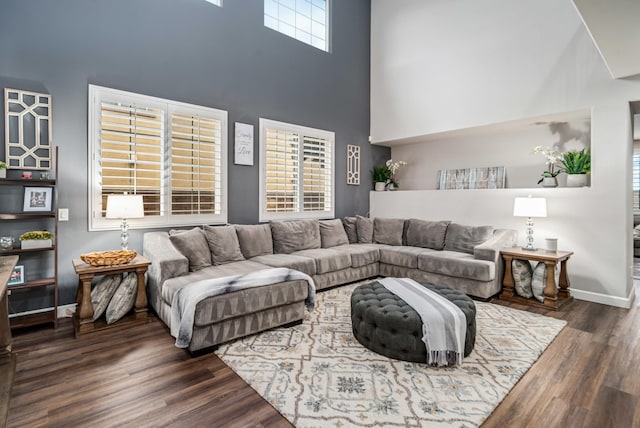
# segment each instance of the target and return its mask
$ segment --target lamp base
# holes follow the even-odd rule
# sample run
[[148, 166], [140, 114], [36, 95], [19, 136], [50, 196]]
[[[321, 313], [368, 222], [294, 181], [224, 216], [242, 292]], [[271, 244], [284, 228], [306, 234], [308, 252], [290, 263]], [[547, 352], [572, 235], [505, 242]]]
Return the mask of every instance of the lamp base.
[[534, 247], [528, 247], [524, 246], [520, 248], [523, 250], [528, 251], [536, 251], [539, 249]]

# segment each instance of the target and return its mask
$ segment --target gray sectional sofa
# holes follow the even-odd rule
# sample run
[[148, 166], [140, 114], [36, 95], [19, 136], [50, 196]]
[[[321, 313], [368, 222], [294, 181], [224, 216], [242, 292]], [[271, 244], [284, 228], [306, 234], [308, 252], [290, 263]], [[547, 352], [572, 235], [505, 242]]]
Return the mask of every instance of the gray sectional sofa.
[[[274, 267], [286, 267], [306, 273], [312, 277], [318, 290], [378, 276], [408, 277], [453, 288], [474, 297], [488, 299], [501, 290], [502, 265], [498, 249], [515, 245], [517, 231], [484, 226], [476, 227], [441, 221], [412, 220], [358, 217], [329, 220], [273, 221], [267, 224], [252, 225], [206, 226], [183, 231], [144, 233], [143, 254], [152, 261], [147, 276], [147, 293], [150, 303], [162, 320], [170, 327], [172, 297], [178, 289], [198, 280], [236, 275]], [[298, 280], [242, 290], [205, 299], [197, 305], [193, 336], [188, 349], [194, 351], [212, 347], [227, 341], [278, 326], [300, 322], [304, 317], [307, 282]]]

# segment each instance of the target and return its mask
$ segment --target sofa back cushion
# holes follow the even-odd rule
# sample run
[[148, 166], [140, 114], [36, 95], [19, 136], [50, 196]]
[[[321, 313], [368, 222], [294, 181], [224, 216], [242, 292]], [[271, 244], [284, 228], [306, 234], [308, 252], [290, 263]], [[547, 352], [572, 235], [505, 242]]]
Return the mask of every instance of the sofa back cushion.
[[349, 240], [346, 233], [341, 220], [339, 219], [335, 219], [331, 220], [323, 220], [319, 221], [320, 234], [321, 240], [321, 248], [327, 248], [349, 244]]
[[189, 271], [197, 271], [212, 265], [211, 254], [208, 244], [202, 229], [196, 227], [190, 230], [183, 231], [181, 230], [174, 230], [170, 231], [169, 236], [170, 241], [178, 251], [188, 259], [189, 263]]
[[416, 219], [409, 219], [406, 234], [406, 245], [410, 246], [434, 249], [437, 250], [443, 250], [445, 243], [445, 238], [450, 221], [428, 221]]
[[479, 245], [489, 239], [493, 234], [494, 230], [492, 226], [466, 226], [455, 223], [451, 223], [448, 227], [446, 233], [444, 250], [455, 251], [473, 254], [473, 250], [476, 245]]
[[284, 221], [270, 221], [270, 225], [272, 234], [274, 254], [289, 254], [293, 252], [309, 249], [321, 248], [321, 242], [319, 226], [319, 221], [315, 219], [310, 219], [306, 220]]
[[261, 224], [257, 225], [234, 225], [242, 253], [246, 259], [263, 255], [273, 254], [273, 243], [272, 239], [271, 228], [269, 224]]
[[377, 217], [374, 219], [373, 236], [373, 241], [376, 243], [397, 246], [401, 246], [403, 243], [403, 239], [404, 219], [383, 218]]
[[356, 216], [357, 233], [358, 239], [357, 243], [373, 243], [373, 229], [374, 223], [373, 219], [360, 216]]
[[204, 233], [211, 253], [211, 257], [213, 265], [220, 265], [236, 261], [240, 261], [244, 260], [234, 226], [219, 226], [213, 227], [204, 225]]
[[349, 243], [352, 244], [358, 243], [357, 225], [357, 221], [356, 217], [345, 217], [343, 220], [343, 226], [347, 235]]

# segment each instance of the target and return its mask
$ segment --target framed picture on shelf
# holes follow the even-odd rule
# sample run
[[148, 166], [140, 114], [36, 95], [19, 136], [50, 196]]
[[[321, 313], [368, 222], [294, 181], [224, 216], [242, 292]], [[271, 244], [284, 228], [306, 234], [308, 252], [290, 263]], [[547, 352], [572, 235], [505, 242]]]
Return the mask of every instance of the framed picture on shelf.
[[24, 265], [18, 265], [14, 267], [13, 271], [10, 276], [10, 278], [7, 284], [9, 286], [20, 285], [25, 283], [24, 269]]
[[52, 210], [52, 203], [53, 189], [49, 187], [24, 187], [24, 197], [23, 212], [46, 212]]

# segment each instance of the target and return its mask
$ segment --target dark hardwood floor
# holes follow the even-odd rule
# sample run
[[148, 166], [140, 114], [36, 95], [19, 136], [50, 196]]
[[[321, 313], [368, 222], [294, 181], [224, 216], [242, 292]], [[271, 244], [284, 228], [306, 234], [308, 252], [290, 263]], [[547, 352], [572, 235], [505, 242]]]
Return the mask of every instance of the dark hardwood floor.
[[[151, 323], [100, 332], [75, 339], [70, 320], [61, 320], [58, 329], [43, 329], [14, 332], [14, 350], [17, 354], [17, 365], [9, 412], [8, 427], [66, 426], [173, 427], [284, 427], [292, 426], [213, 354], [191, 357], [186, 351], [173, 347], [173, 340], [162, 323], [154, 318]], [[575, 300], [558, 313], [511, 303], [496, 303], [567, 320], [568, 325], [486, 421], [483, 427], [640, 427], [640, 304], [637, 300], [632, 309], [628, 310]]]

